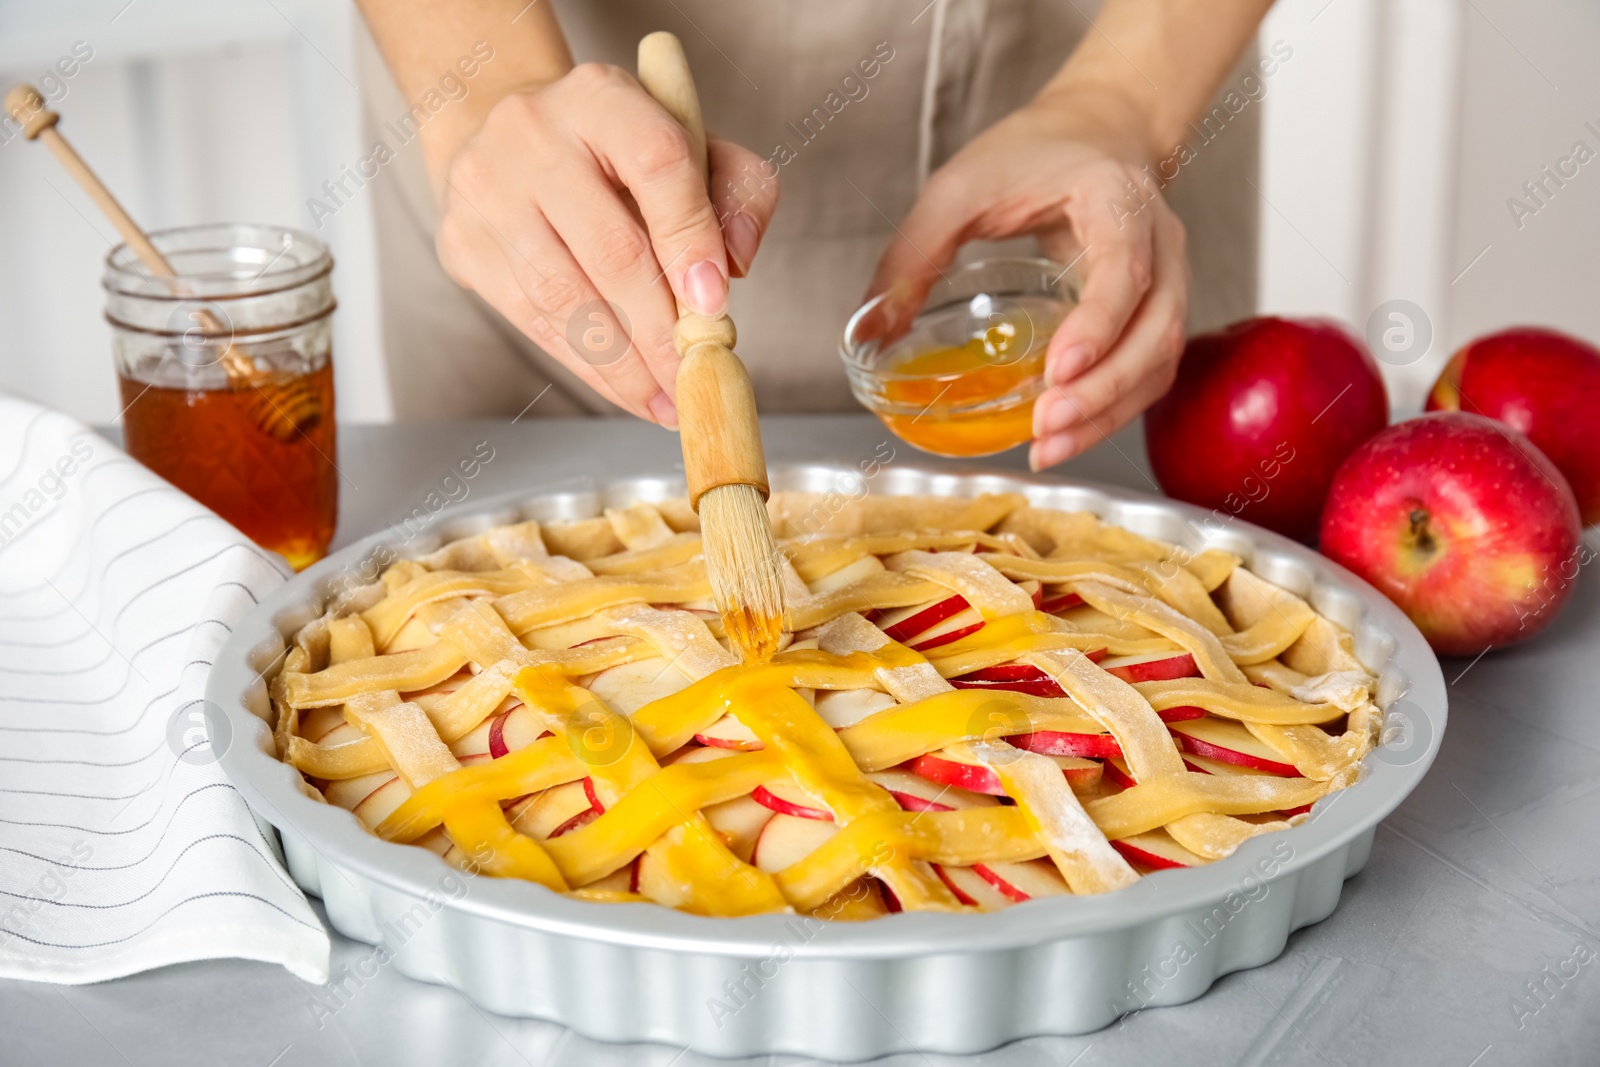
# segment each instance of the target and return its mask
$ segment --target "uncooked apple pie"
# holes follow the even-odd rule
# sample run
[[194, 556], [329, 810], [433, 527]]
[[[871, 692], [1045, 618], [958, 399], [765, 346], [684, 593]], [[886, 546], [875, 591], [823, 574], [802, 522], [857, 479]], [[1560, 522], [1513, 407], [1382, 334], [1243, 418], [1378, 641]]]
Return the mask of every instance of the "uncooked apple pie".
[[1247, 838], [1293, 826], [1321, 796], [1352, 784], [1379, 725], [1372, 676], [1355, 656], [1350, 634], [1225, 551], [1186, 552], [1081, 514], [1031, 507], [1021, 496], [867, 498], [845, 507], [805, 494], [776, 494], [769, 505], [784, 555], [792, 637], [771, 663], [743, 666], [729, 649], [709, 594], [694, 514], [682, 500], [617, 509], [590, 521], [505, 525], [389, 567], [382, 577], [301, 630], [273, 687], [278, 751], [325, 801], [348, 809], [380, 838], [426, 847], [473, 873], [527, 879], [586, 900], [647, 901], [721, 917], [788, 909], [843, 920], [909, 910], [997, 909], [1028, 898], [1113, 891], [1156, 869], [1192, 866], [1227, 856]]

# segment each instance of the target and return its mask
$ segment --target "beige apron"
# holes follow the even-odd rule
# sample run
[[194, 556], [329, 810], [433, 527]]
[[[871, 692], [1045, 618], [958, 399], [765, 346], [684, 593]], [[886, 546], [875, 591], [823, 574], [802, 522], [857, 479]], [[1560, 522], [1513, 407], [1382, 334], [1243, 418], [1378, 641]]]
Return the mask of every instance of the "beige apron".
[[[811, 412], [855, 409], [836, 351], [842, 326], [859, 302], [893, 226], [911, 208], [921, 181], [967, 140], [1030, 98], [1071, 53], [1097, 4], [1063, 4], [1056, 0], [757, 0], [737, 5], [711, 0], [557, 0], [558, 15], [576, 58], [633, 67], [637, 40], [649, 31], [669, 28], [682, 38], [699, 85], [708, 127], [780, 163], [781, 204], [748, 278], [733, 282], [730, 308], [763, 412]], [[618, 413], [475, 296], [454, 285], [438, 266], [433, 247], [435, 209], [416, 142], [400, 149], [371, 183], [380, 261], [384, 338], [396, 416], [403, 420], [515, 415], [543, 392], [527, 417]], [[1250, 108], [1191, 162], [1166, 194], [1187, 226], [1195, 286], [1190, 305], [1190, 328], [1205, 329], [1252, 313], [1255, 295], [1256, 194], [1246, 180], [1255, 170], [1259, 108]], [[369, 133], [374, 140], [407, 107], [367, 39], [361, 57]], [[877, 59], [876, 77], [863, 79], [858, 63]]]

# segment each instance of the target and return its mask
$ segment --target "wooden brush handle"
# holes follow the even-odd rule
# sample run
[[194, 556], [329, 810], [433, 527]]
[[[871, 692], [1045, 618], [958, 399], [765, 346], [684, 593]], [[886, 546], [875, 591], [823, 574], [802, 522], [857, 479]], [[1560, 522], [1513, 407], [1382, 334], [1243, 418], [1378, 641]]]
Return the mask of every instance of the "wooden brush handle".
[[[683, 359], [676, 380], [681, 439], [690, 500], [696, 508], [704, 492], [730, 484], [748, 484], [758, 489], [764, 498], [770, 493], [752, 386], [746, 369], [732, 349], [736, 342], [735, 326], [726, 315], [711, 320], [680, 307], [674, 342]], [[697, 93], [680, 41], [665, 31], [650, 34], [639, 42], [638, 77], [644, 88], [685, 128], [703, 176], [708, 174], [705, 133]]]
[[695, 84], [679, 39], [669, 31], [658, 31], [641, 38], [638, 53], [638, 80], [654, 99], [677, 120], [689, 137], [692, 153], [704, 179], [709, 175], [705, 132], [702, 114]]

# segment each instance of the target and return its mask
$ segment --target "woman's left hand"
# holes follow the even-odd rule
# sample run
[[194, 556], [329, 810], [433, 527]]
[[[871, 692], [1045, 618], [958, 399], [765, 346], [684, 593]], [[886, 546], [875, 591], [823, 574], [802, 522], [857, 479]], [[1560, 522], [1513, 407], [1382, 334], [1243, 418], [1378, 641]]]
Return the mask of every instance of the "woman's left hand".
[[1083, 281], [1079, 305], [1066, 317], [1050, 341], [1046, 362], [1046, 389], [1035, 403], [1030, 466], [1037, 470], [1059, 463], [1103, 440], [1136, 416], [1171, 387], [1183, 347], [1188, 285], [1184, 227], [1158, 193], [1145, 167], [1150, 155], [1138, 116], [1104, 96], [1059, 92], [1016, 111], [972, 141], [933, 174], [880, 260], [869, 295], [891, 291], [894, 305], [916, 308], [965, 241], [1035, 234], [1049, 257], [1074, 266]]

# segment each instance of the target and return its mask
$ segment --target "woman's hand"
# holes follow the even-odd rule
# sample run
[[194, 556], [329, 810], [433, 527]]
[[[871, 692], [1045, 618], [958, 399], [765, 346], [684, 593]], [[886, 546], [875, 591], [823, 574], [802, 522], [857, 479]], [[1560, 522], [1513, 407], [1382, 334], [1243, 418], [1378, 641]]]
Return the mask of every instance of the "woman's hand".
[[762, 177], [758, 156], [732, 143], [710, 140], [711, 197], [682, 127], [624, 70], [586, 63], [540, 89], [510, 93], [495, 104], [482, 127], [450, 159], [437, 161], [441, 203], [436, 250], [449, 277], [478, 293], [535, 342], [607, 398], [640, 417], [675, 426], [674, 383], [679, 358], [671, 341], [678, 303], [707, 316], [725, 311], [730, 266], [735, 277], [748, 270], [777, 201], [776, 177]]
[[1035, 234], [1047, 254], [1084, 278], [1079, 305], [1066, 317], [1050, 341], [1046, 362], [1046, 389], [1035, 403], [1030, 465], [1037, 470], [1060, 463], [1115, 432], [1163, 394], [1173, 382], [1183, 346], [1188, 284], [1184, 228], [1141, 169], [1150, 157], [1142, 119], [1106, 96], [1062, 92], [1040, 99], [1010, 115], [965, 146], [932, 176], [880, 261], [870, 293], [891, 292], [894, 304], [917, 306], [965, 241]]

